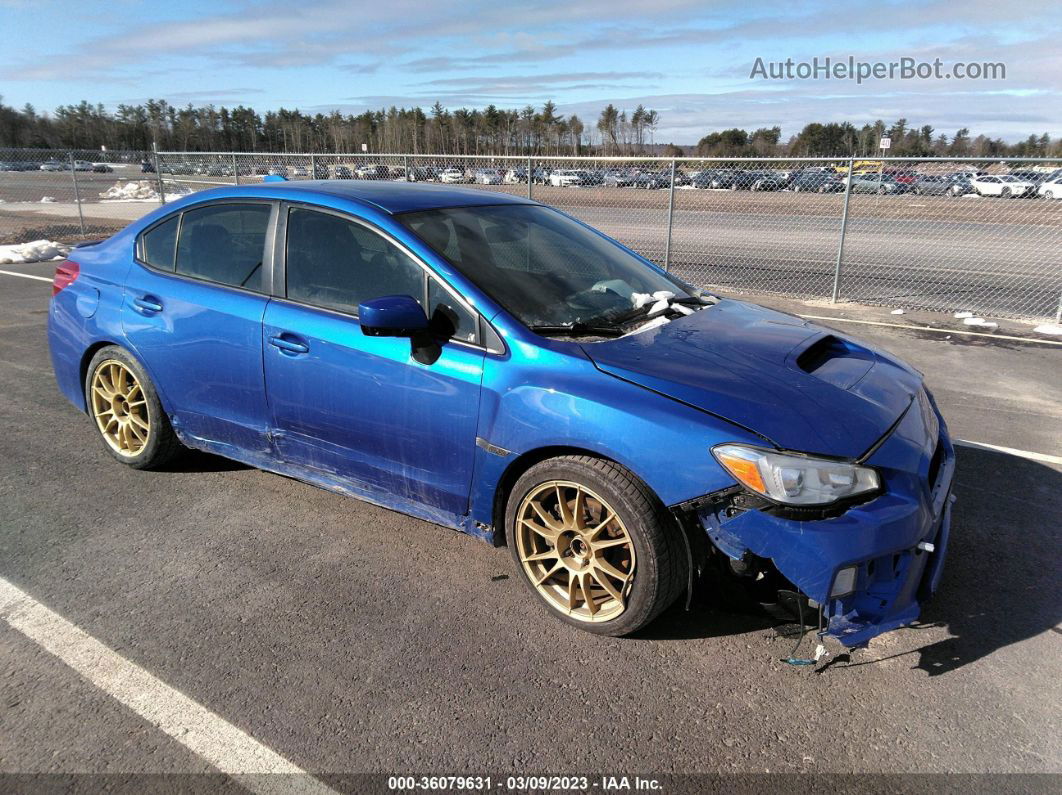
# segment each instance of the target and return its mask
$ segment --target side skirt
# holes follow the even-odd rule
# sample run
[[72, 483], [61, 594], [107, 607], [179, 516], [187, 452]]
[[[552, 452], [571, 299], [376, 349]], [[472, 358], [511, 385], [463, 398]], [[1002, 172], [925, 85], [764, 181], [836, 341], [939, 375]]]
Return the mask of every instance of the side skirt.
[[490, 544], [494, 543], [494, 528], [475, 521], [468, 515], [461, 516], [386, 492], [367, 484], [314, 468], [280, 460], [269, 449], [253, 450], [190, 435], [173, 422], [174, 429], [181, 442], [187, 447], [240, 462], [255, 468], [294, 479], [325, 490], [353, 498], [467, 534]]

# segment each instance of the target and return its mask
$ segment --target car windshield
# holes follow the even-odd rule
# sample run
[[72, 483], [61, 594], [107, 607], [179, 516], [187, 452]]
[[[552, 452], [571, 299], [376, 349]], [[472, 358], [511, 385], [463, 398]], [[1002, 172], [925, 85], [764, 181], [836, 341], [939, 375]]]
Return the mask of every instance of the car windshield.
[[1010, 175], [1006, 175], [999, 177], [1000, 180], [1006, 182], [1015, 182], [1019, 180], [1015, 177]]
[[398, 215], [404, 225], [528, 327], [595, 325], [607, 325], [627, 316], [635, 306], [634, 294], [670, 291], [679, 300], [692, 299], [684, 285], [649, 267], [642, 260], [552, 208], [535, 205], [499, 205], [423, 211]]

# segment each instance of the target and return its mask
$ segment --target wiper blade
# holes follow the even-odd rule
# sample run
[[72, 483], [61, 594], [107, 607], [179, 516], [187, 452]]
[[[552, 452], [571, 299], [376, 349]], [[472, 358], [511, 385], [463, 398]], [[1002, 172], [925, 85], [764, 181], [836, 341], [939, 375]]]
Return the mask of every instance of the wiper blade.
[[570, 336], [600, 336], [617, 337], [623, 334], [623, 330], [614, 326], [594, 325], [581, 322], [574, 322], [567, 324], [540, 324], [528, 326], [530, 330], [544, 336], [553, 336], [557, 335]]

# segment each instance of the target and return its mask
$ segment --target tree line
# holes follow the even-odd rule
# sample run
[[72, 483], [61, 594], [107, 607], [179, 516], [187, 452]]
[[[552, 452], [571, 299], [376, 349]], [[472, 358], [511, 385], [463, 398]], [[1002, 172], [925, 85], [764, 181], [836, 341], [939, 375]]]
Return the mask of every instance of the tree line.
[[29, 103], [19, 110], [0, 103], [0, 147], [133, 150], [275, 152], [361, 152], [405, 152], [417, 154], [650, 155], [722, 157], [751, 156], [876, 156], [881, 137], [887, 132], [893, 142], [888, 154], [898, 156], [1021, 157], [1062, 155], [1062, 140], [1052, 141], [1047, 133], [1013, 144], [961, 129], [951, 136], [936, 132], [932, 126], [911, 127], [904, 118], [888, 126], [881, 120], [857, 128], [851, 123], [811, 123], [785, 141], [778, 126], [747, 131], [735, 128], [707, 134], [693, 148], [657, 144], [654, 137], [661, 120], [658, 111], [639, 105], [631, 112], [608, 103], [595, 119], [584, 122], [577, 114], [562, 115], [553, 101], [521, 108], [447, 109], [437, 102], [429, 109], [392, 107], [354, 114], [334, 112], [310, 114], [285, 108], [261, 113], [251, 107], [179, 106], [153, 99], [138, 105], [119, 104], [115, 110], [85, 102], [57, 107], [52, 113], [40, 113]]
[[972, 136], [969, 128], [960, 128], [951, 136], [935, 130], [931, 125], [912, 126], [902, 117], [891, 125], [879, 120], [858, 128], [850, 123], [809, 123], [797, 134], [782, 143], [780, 127], [761, 128], [751, 132], [736, 128], [710, 133], [697, 143], [696, 155], [707, 157], [775, 156], [810, 157], [873, 157], [881, 154], [880, 144], [882, 137], [888, 137], [891, 145], [885, 154], [889, 156], [910, 157], [1062, 157], [1062, 139], [1052, 140], [1048, 134], [1032, 135], [1020, 142], [1012, 144], [983, 135]]

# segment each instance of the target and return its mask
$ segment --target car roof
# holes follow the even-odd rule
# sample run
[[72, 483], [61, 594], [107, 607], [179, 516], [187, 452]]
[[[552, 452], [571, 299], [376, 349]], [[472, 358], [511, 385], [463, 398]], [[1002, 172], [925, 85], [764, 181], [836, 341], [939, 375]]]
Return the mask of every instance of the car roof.
[[[510, 194], [450, 185], [432, 185], [388, 180], [374, 181], [301, 180], [268, 182], [259, 185], [233, 186], [209, 191], [210, 198], [226, 198], [255, 197], [281, 199], [288, 198], [294, 201], [312, 201], [312, 197], [332, 197], [348, 200], [392, 214], [432, 209], [507, 204], [537, 204], [525, 198]], [[207, 191], [191, 195], [199, 199], [206, 198]]]

